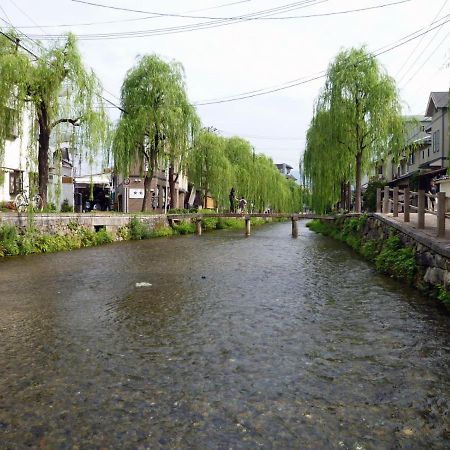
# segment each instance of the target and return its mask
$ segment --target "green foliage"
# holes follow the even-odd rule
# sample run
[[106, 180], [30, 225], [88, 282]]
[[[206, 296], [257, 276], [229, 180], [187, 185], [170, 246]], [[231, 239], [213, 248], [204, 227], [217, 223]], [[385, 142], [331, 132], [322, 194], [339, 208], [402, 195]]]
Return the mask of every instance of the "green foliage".
[[121, 240], [129, 240], [130, 238], [130, 230], [129, 225], [125, 225], [120, 227], [119, 227], [116, 234], [118, 239]]
[[187, 214], [191, 212], [191, 210], [183, 208], [174, 208], [169, 210], [169, 214]]
[[4, 225], [0, 227], [0, 255], [4, 256], [5, 255], [18, 255], [20, 250], [19, 251], [18, 238], [17, 231], [15, 227], [10, 225]]
[[102, 245], [113, 242], [114, 241], [114, 237], [104, 228], [99, 230], [96, 234], [95, 245]]
[[313, 231], [345, 242], [355, 250], [369, 260], [375, 263], [376, 268], [381, 272], [391, 275], [397, 278], [406, 280], [410, 283], [412, 283], [417, 270], [415, 255], [413, 249], [409, 247], [405, 247], [399, 236], [394, 235], [381, 242], [373, 240], [363, 240], [363, 236], [364, 226], [367, 219], [364, 215], [357, 217], [349, 217], [333, 221], [327, 221], [315, 220], [308, 222], [307, 227]]
[[417, 269], [414, 252], [411, 248], [402, 246], [403, 244], [398, 236], [391, 236], [383, 243], [383, 247], [379, 255], [375, 259], [375, 265], [378, 270], [384, 273], [389, 274], [401, 279], [406, 279], [411, 283], [413, 280]]
[[195, 231], [195, 224], [188, 221], [183, 220], [178, 224], [174, 224], [173, 228], [175, 232], [181, 235], [189, 234], [193, 234]]
[[355, 210], [360, 211], [361, 178], [375, 162], [389, 157], [394, 158], [399, 156], [403, 148], [404, 128], [401, 116], [401, 108], [394, 80], [384, 72], [375, 58], [364, 48], [345, 50], [340, 52], [328, 68], [325, 85], [318, 98], [313, 118], [307, 134], [307, 143], [303, 161], [303, 166], [312, 191], [312, 208], [318, 212], [325, 212], [334, 206], [340, 197], [341, 185], [350, 182], [354, 182], [356, 191]]
[[50, 202], [43, 208], [42, 212], [47, 213], [52, 213], [56, 212], [56, 205], [54, 203]]
[[383, 189], [387, 182], [382, 180], [376, 179], [371, 179], [369, 182], [367, 187], [362, 197], [363, 199], [363, 206], [366, 212], [376, 212], [376, 193], [378, 188]]
[[372, 262], [375, 262], [375, 259], [379, 252], [379, 246], [377, 241], [373, 240], [368, 240], [361, 245], [360, 249], [360, 253], [367, 259]]
[[69, 205], [69, 203], [67, 199], [64, 199], [61, 205], [61, 211], [62, 213], [69, 212], [73, 212], [73, 210], [72, 206]]
[[170, 227], [165, 226], [161, 224], [156, 224], [154, 228], [150, 232], [149, 237], [152, 238], [162, 237], [166, 237], [170, 236], [174, 234], [174, 230]]
[[230, 210], [229, 195], [231, 187], [235, 187], [236, 203], [242, 195], [247, 201], [247, 208], [262, 212], [269, 206], [273, 211], [294, 212], [302, 211], [304, 193], [302, 188], [292, 180], [288, 180], [278, 170], [271, 159], [263, 155], [255, 154], [250, 142], [238, 137], [226, 138], [220, 136], [208, 129], [203, 129], [198, 137], [188, 159], [188, 177], [201, 190], [204, 204], [207, 192], [216, 200], [218, 208], [222, 210]]
[[[178, 62], [166, 62], [155, 55], [144, 55], [127, 73], [121, 89], [121, 104], [124, 111], [120, 118], [113, 141], [113, 152], [115, 164], [119, 173], [128, 176], [134, 165], [141, 164], [141, 171], [144, 175], [144, 163], [149, 167], [145, 176], [147, 180], [151, 180], [158, 163], [165, 167], [167, 163], [177, 166], [178, 170], [182, 169], [186, 155], [192, 144], [192, 139], [199, 127], [199, 119], [195, 110], [189, 103], [185, 89], [183, 68]], [[148, 209], [150, 189], [149, 182], [145, 189], [142, 212]]]
[[441, 301], [450, 311], [450, 292], [447, 291], [444, 286], [438, 286], [436, 296], [439, 301]]
[[136, 240], [147, 239], [151, 237], [151, 232], [148, 226], [137, 218], [138, 217], [134, 217], [130, 219], [129, 230], [129, 238], [132, 240]]
[[[49, 145], [51, 134], [55, 139], [54, 147], [59, 148], [71, 126], [79, 125], [72, 144], [88, 150], [88, 160], [92, 161], [94, 155], [107, 141], [109, 124], [101, 95], [101, 87], [95, 75], [83, 66], [82, 59], [77, 47], [75, 36], [69, 33], [64, 40], [49, 48], [40, 47], [40, 56], [34, 63], [21, 49], [16, 47], [14, 40], [14, 32], [7, 32], [11, 39], [1, 35], [0, 40], [0, 166], [3, 158], [5, 140], [11, 132], [11, 128], [17, 124], [19, 137], [27, 133], [29, 137], [29, 152], [27, 164], [33, 167], [38, 167], [39, 192], [45, 206], [47, 202], [48, 162], [54, 156], [49, 154]], [[24, 130], [22, 124], [26, 112], [29, 116], [30, 129]], [[36, 155], [36, 146], [40, 147]]]

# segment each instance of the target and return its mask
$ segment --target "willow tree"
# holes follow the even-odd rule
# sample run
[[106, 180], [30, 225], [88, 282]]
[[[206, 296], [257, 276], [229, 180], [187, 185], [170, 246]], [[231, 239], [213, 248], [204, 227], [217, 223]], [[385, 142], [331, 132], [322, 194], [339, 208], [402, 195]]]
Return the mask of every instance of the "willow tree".
[[255, 179], [255, 156], [250, 142], [240, 137], [235, 136], [230, 138], [226, 138], [224, 150], [226, 156], [233, 168], [233, 179], [232, 184], [234, 187], [238, 196], [244, 196], [248, 200], [252, 200], [254, 196], [254, 189], [252, 189]]
[[343, 187], [348, 185], [353, 179], [354, 158], [348, 152], [348, 148], [342, 144], [339, 137], [335, 134], [334, 119], [329, 110], [323, 108], [317, 107], [307, 132], [306, 139], [306, 146], [303, 158], [302, 164], [312, 192], [311, 207], [318, 212], [324, 212], [331, 209], [342, 195]]
[[227, 207], [228, 201], [228, 195], [231, 188], [233, 170], [230, 162], [226, 156], [224, 149], [226, 139], [207, 129], [203, 129], [196, 140], [188, 159], [188, 176], [194, 185], [199, 187], [202, 194], [202, 204], [206, 207], [208, 194], [211, 194], [215, 199], [219, 208]]
[[339, 53], [328, 69], [324, 88], [319, 98], [318, 106], [319, 110], [328, 110], [331, 118], [331, 136], [342, 153], [340, 157], [342, 162], [354, 165], [355, 173], [355, 212], [361, 212], [361, 184], [362, 174], [377, 160], [383, 159], [388, 153], [395, 157], [399, 155], [403, 147], [403, 124], [401, 118], [401, 107], [395, 82], [391, 77], [386, 74], [376, 59], [364, 48], [346, 50]]
[[199, 120], [194, 108], [189, 104], [184, 83], [184, 73], [181, 65], [176, 62], [166, 62], [155, 55], [145, 55], [139, 59], [136, 65], [127, 72], [121, 91], [122, 113], [118, 124], [113, 142], [113, 153], [117, 170], [125, 176], [129, 175], [131, 169], [138, 166], [144, 176], [144, 197], [142, 207], [142, 212], [150, 208], [151, 188], [151, 181], [159, 163], [163, 168], [167, 165], [172, 166], [171, 188], [175, 185], [174, 176], [174, 167], [185, 155], [192, 143], [192, 136], [198, 126]]
[[[52, 134], [58, 127], [66, 125], [80, 127], [77, 135], [79, 148], [91, 155], [104, 145], [107, 136], [108, 122], [101, 96], [101, 87], [95, 75], [84, 67], [74, 35], [69, 34], [63, 42], [56, 43], [51, 49], [43, 49], [41, 55], [34, 61], [23, 51], [17, 40], [8, 35], [0, 38], [0, 152], [4, 153], [5, 135], [10, 124], [1, 119], [10, 114], [10, 120], [20, 123], [18, 128], [21, 134], [28, 131], [31, 148], [36, 142], [38, 146], [38, 188], [45, 207], [47, 200], [47, 191], [49, 172], [49, 162], [50, 138]], [[31, 117], [29, 130], [24, 130], [21, 124], [26, 110]], [[56, 153], [60, 143], [56, 138]]]

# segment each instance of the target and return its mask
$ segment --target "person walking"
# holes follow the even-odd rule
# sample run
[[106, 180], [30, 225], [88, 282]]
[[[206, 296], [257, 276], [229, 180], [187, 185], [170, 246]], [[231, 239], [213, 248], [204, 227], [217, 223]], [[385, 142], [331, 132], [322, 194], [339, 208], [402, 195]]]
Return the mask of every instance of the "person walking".
[[239, 202], [239, 208], [241, 213], [245, 212], [247, 202], [243, 196], [242, 196]]
[[435, 210], [436, 196], [437, 192], [437, 188], [435, 183], [434, 180], [431, 180], [430, 188], [428, 193], [430, 194], [429, 201], [430, 199], [431, 209], [433, 211]]
[[230, 191], [229, 197], [230, 205], [230, 212], [233, 213], [235, 212], [235, 190], [233, 186]]

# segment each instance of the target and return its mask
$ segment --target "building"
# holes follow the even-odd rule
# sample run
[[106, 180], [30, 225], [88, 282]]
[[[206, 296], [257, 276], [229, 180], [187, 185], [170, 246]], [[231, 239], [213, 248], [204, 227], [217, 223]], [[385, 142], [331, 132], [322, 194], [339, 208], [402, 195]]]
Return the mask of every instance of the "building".
[[377, 166], [377, 176], [386, 180], [390, 186], [409, 187], [414, 190], [422, 189], [429, 190], [431, 178], [437, 178], [445, 175], [449, 166], [448, 157], [449, 152], [448, 119], [448, 112], [449, 92], [431, 92], [424, 116], [405, 116], [406, 144], [403, 157], [397, 162], [390, 159]]
[[11, 131], [5, 142], [4, 156], [0, 165], [0, 202], [10, 204], [14, 201], [16, 195], [23, 191], [28, 194], [30, 184], [35, 184], [37, 175], [35, 166], [32, 162], [36, 160], [37, 150], [37, 145], [32, 148], [29, 145], [29, 134], [25, 131], [30, 127], [31, 115], [24, 112], [24, 117], [21, 126], [23, 127], [24, 133], [19, 133], [18, 123], [11, 127]]
[[296, 178], [290, 173], [293, 168], [293, 167], [285, 163], [278, 163], [280, 164], [275, 164], [280, 173], [284, 175], [287, 179], [291, 179], [295, 181], [296, 181]]
[[[120, 175], [115, 175], [115, 195], [114, 208], [119, 211], [128, 213], [139, 212], [142, 210], [142, 205], [144, 197], [144, 174], [137, 163], [127, 178]], [[151, 206], [151, 210], [161, 213], [165, 211], [167, 202], [167, 209], [169, 206], [170, 200], [169, 179], [168, 168], [164, 169], [157, 169], [152, 179], [150, 189], [152, 193]], [[187, 202], [188, 186], [187, 178], [181, 173], [180, 173], [175, 184], [175, 197], [174, 208], [183, 208]]]

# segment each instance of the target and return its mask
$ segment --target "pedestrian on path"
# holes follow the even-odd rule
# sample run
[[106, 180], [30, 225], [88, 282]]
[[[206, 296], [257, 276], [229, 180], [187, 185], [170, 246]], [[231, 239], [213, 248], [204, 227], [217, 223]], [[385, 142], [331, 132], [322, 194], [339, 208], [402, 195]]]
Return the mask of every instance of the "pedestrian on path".
[[233, 186], [230, 191], [229, 197], [230, 205], [230, 212], [233, 213], [235, 212], [235, 190]]
[[247, 202], [243, 196], [242, 196], [239, 202], [239, 208], [241, 213], [243, 213], [244, 212], [246, 208]]
[[435, 183], [434, 180], [432, 180], [430, 186], [430, 190], [429, 188], [428, 194], [430, 194], [429, 201], [430, 199], [431, 208], [428, 209], [431, 209], [433, 211], [435, 210], [435, 206], [437, 193], [437, 188]]

